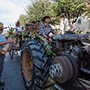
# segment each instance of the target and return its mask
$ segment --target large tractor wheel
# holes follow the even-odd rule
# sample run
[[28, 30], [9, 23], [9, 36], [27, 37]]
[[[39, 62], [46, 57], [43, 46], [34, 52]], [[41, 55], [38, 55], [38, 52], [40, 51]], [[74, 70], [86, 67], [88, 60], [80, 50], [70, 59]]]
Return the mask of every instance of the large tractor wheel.
[[84, 88], [79, 84], [77, 80], [78, 72], [78, 65], [75, 58], [71, 55], [69, 54], [63, 54], [59, 56], [57, 56], [55, 57], [50, 68], [50, 72], [49, 72], [52, 78], [65, 90], [84, 90]]
[[64, 83], [68, 81], [71, 81], [76, 79], [78, 75], [78, 66], [76, 62], [76, 59], [72, 56], [69, 54], [63, 54], [59, 56], [57, 56], [55, 57], [50, 68], [50, 72], [49, 72], [52, 78], [53, 77], [55, 80], [56, 81], [59, 83]]
[[41, 44], [38, 42], [34, 40], [30, 40], [29, 42], [28, 40], [27, 46], [23, 48], [25, 49], [22, 50], [22, 72], [25, 83], [25, 85], [27, 89], [28, 90], [44, 90], [43, 88], [48, 78], [48, 70], [49, 72], [48, 68], [49, 70], [48, 60], [47, 55], [46, 57], [45, 51]]

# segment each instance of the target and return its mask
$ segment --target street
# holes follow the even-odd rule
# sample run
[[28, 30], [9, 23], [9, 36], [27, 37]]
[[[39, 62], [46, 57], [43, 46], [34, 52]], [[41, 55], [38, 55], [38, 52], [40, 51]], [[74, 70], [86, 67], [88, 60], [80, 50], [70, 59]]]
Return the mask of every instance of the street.
[[[14, 57], [16, 57], [12, 60], [11, 60], [9, 55], [7, 52], [4, 64], [4, 68], [2, 76], [2, 81], [5, 82], [4, 90], [25, 90], [24, 84], [21, 73], [20, 61], [20, 57], [15, 55]], [[1, 88], [0, 86], [0, 90], [3, 90]]]

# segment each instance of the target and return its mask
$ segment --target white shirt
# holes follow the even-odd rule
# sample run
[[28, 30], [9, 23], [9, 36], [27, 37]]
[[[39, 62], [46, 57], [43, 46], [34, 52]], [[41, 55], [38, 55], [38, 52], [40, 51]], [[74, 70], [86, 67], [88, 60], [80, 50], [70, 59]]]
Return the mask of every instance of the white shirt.
[[22, 31], [23, 30], [23, 26], [21, 24], [20, 27], [16, 27], [16, 31]]

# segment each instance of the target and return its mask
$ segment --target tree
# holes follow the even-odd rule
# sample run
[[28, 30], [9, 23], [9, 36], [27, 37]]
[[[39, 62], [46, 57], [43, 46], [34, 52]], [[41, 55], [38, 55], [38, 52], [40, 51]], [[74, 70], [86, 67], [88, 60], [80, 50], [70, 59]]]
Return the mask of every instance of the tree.
[[36, 1], [32, 2], [32, 5], [28, 5], [26, 11], [26, 15], [21, 15], [19, 19], [23, 25], [25, 21], [41, 21], [41, 18], [45, 15], [50, 15], [51, 17], [52, 24], [53, 23], [59, 23], [61, 18], [68, 18], [69, 22], [69, 25], [71, 21], [69, 21], [79, 17], [80, 16], [85, 12], [89, 14], [90, 16], [90, 4], [88, 8], [86, 4], [87, 3], [89, 3], [90, 1], [90, 0], [34, 0]]
[[86, 0], [85, 3], [86, 6], [85, 11], [86, 9], [85, 14], [85, 15], [89, 16], [90, 19], [90, 0]]
[[22, 16], [21, 14], [18, 20], [20, 21], [21, 25], [23, 25], [24, 27], [26, 20], [27, 22], [27, 16], [22, 14]]
[[44, 15], [48, 15], [51, 16], [52, 23], [53, 21], [57, 21], [56, 18], [56, 14], [53, 9], [52, 4], [53, 3], [49, 0], [36, 0], [36, 1], [31, 4], [33, 5], [28, 5], [26, 12], [27, 12], [27, 17], [29, 21], [34, 21], [32, 20], [37, 21], [41, 21], [41, 19]]
[[56, 1], [57, 5], [58, 4], [55, 9], [54, 11], [57, 13], [57, 16], [62, 16], [60, 17], [68, 18], [70, 24], [70, 19], [72, 19], [76, 17], [79, 18], [77, 17], [81, 16], [81, 14], [85, 12], [84, 7], [85, 9], [84, 1], [82, 0], [53, 0]]

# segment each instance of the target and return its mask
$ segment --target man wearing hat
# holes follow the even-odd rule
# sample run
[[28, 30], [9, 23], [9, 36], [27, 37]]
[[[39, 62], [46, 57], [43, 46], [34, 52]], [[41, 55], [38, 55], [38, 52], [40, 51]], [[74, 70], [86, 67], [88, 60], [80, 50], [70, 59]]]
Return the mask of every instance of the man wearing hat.
[[3, 29], [4, 29], [6, 28], [2, 25], [4, 24], [0, 22], [0, 86], [4, 86], [4, 84], [5, 83], [1, 82], [1, 77], [3, 69], [3, 66], [5, 55], [1, 53], [2, 48], [7, 44], [10, 44], [14, 42], [14, 40], [10, 39], [12, 40], [9, 40], [5, 41], [7, 40], [3, 37], [2, 32], [3, 34]]
[[40, 25], [39, 30], [39, 34], [50, 41], [51, 43], [52, 41], [51, 37], [52, 37], [54, 33], [55, 35], [55, 32], [49, 24], [50, 20], [50, 16], [47, 15], [43, 17], [42, 20], [43, 23]]

